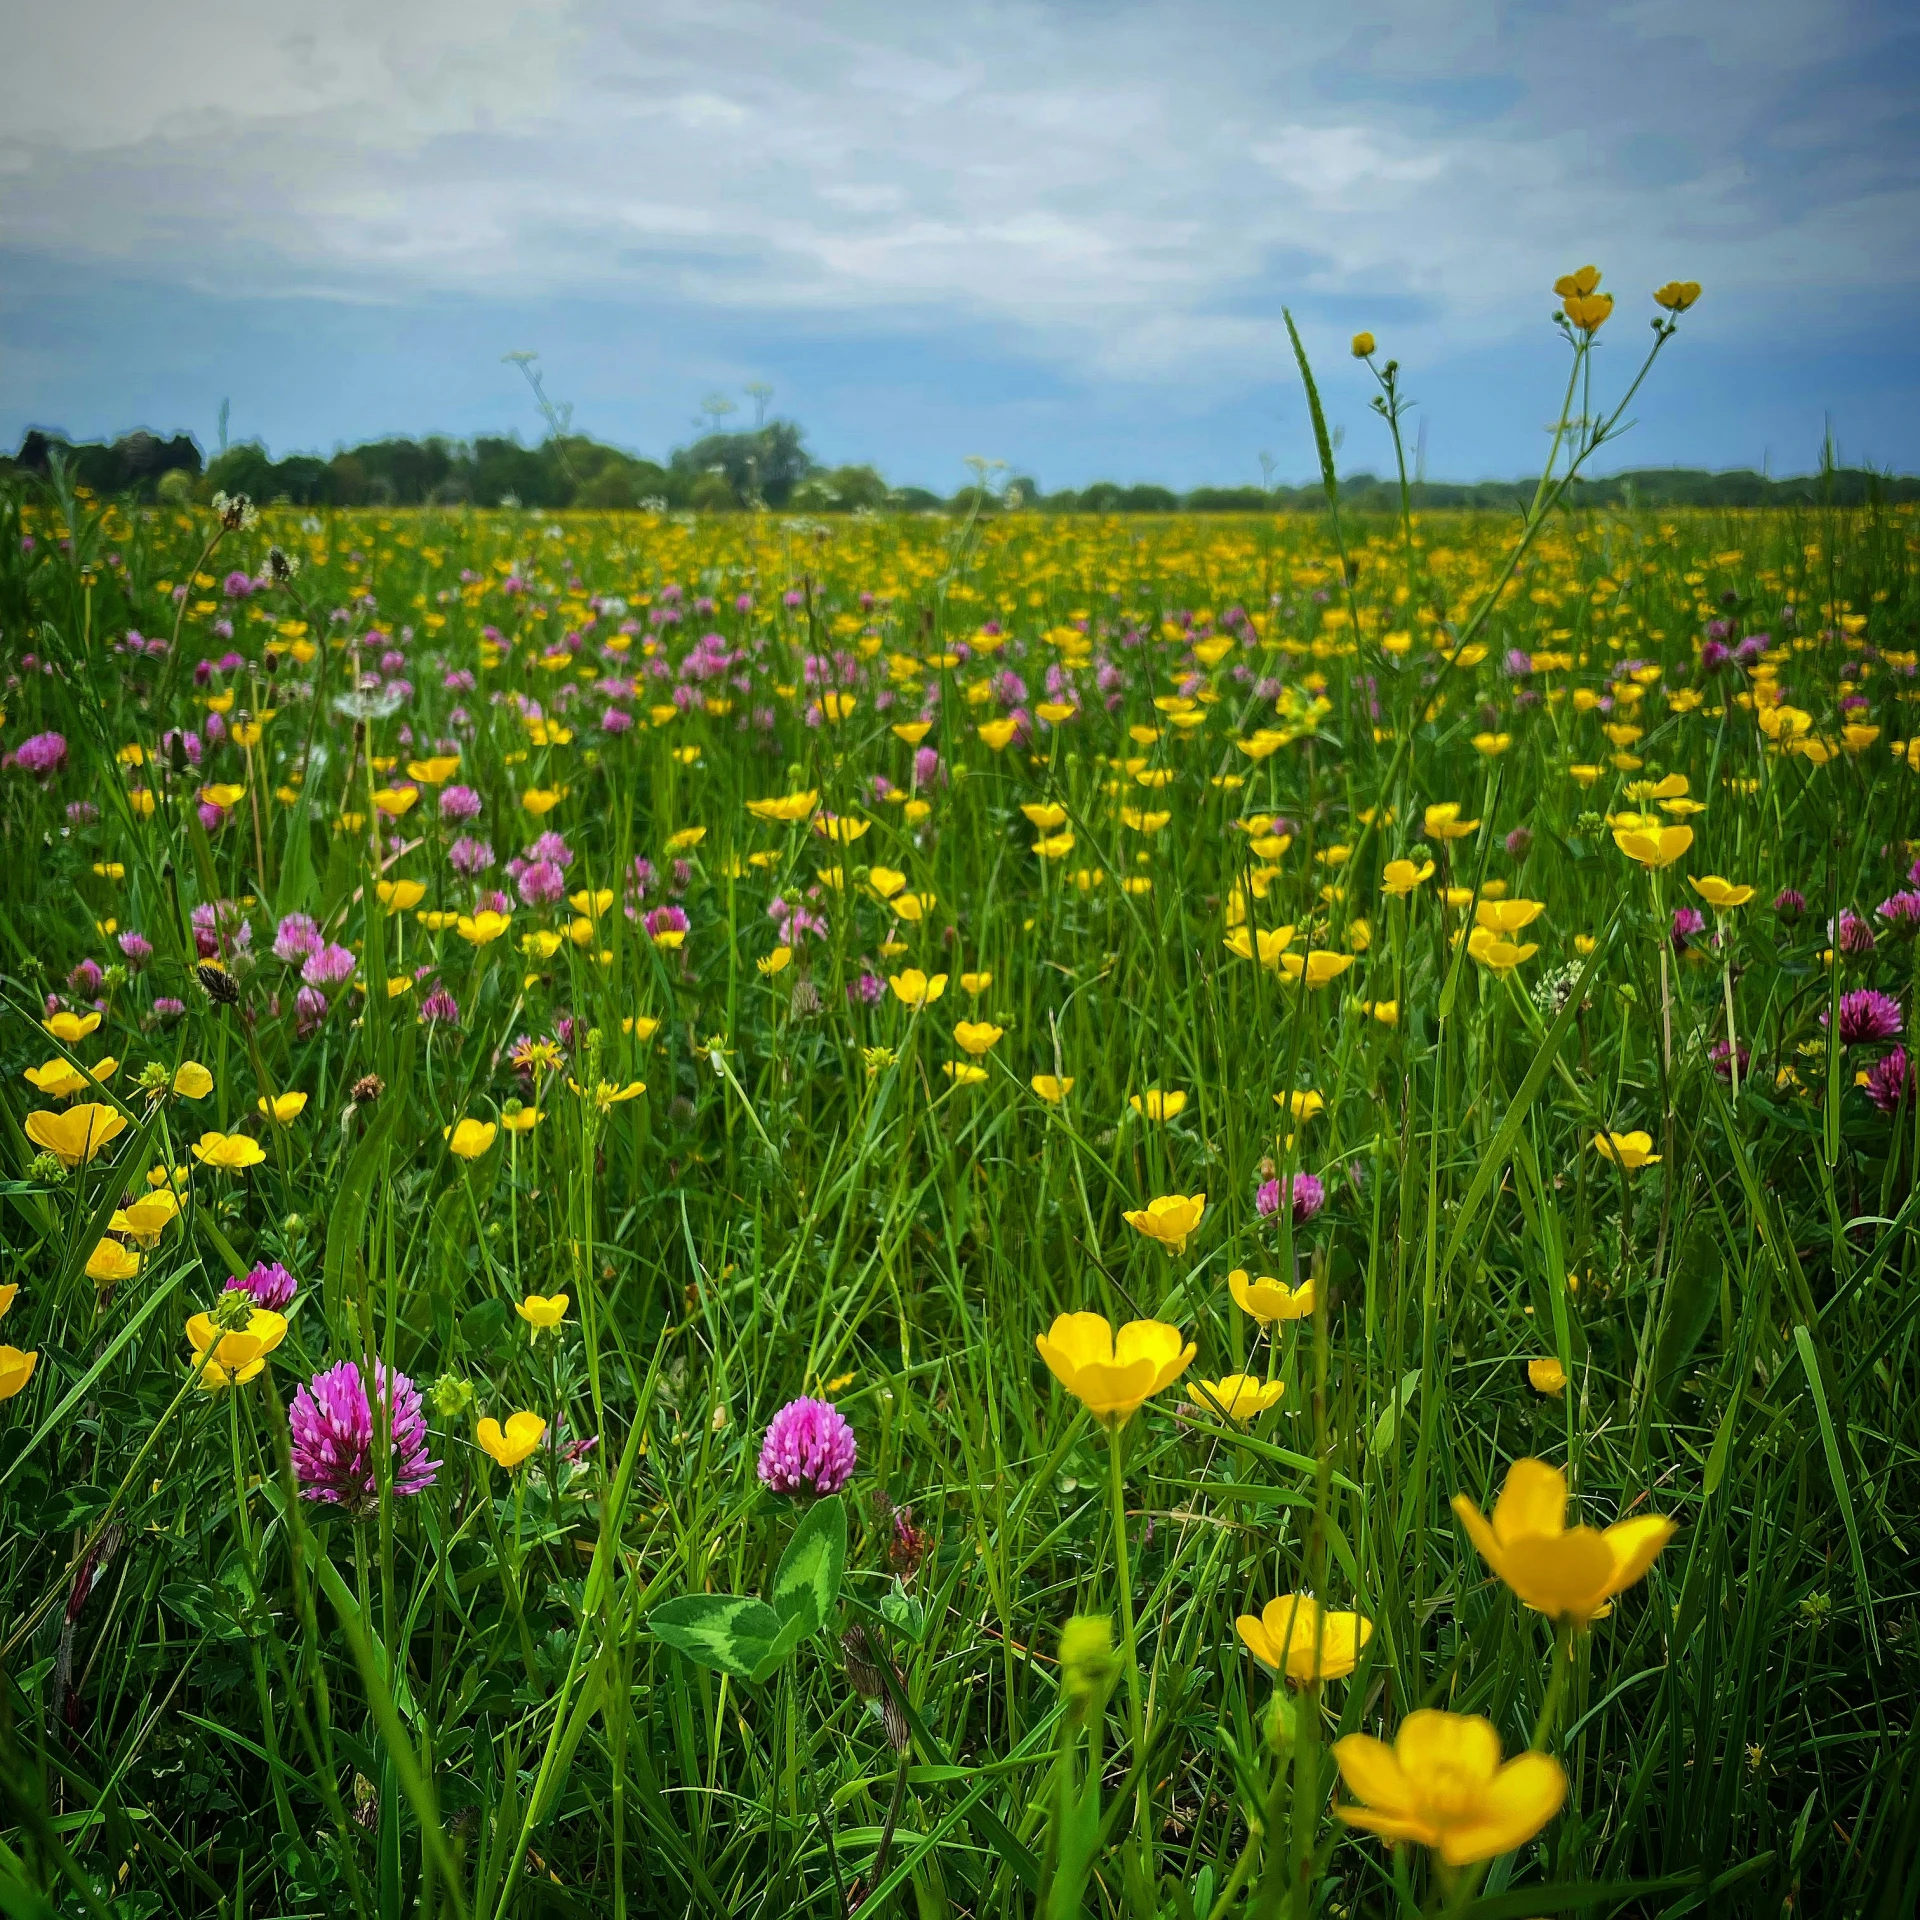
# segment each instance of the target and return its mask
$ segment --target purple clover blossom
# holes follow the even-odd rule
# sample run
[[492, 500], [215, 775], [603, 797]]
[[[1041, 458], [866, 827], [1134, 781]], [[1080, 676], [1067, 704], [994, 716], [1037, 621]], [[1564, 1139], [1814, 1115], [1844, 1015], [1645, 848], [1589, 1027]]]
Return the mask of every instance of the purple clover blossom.
[[490, 843], [476, 837], [463, 835], [454, 841], [448, 850], [448, 861], [456, 872], [470, 879], [492, 868], [497, 857]]
[[774, 1492], [806, 1497], [821, 1497], [838, 1493], [851, 1479], [857, 1460], [857, 1445], [852, 1428], [831, 1402], [803, 1397], [787, 1404], [775, 1415], [766, 1433], [757, 1468], [760, 1482]]
[[[378, 1481], [373, 1458], [374, 1428], [371, 1404], [359, 1362], [348, 1360], [315, 1375], [309, 1385], [298, 1388], [289, 1411], [292, 1457], [303, 1497], [339, 1506], [355, 1518], [364, 1518], [378, 1506]], [[375, 1361], [376, 1383], [388, 1413], [392, 1494], [410, 1497], [433, 1484], [439, 1463], [427, 1457], [427, 1429], [419, 1393], [412, 1380]]]
[[94, 824], [100, 817], [100, 810], [95, 803], [85, 800], [78, 800], [67, 803], [66, 816], [70, 824], [76, 826], [84, 826]]
[[328, 997], [316, 987], [302, 986], [296, 994], [294, 1006], [297, 1037], [304, 1038], [316, 1030], [325, 1019], [329, 1009]]
[[[1731, 1081], [1730, 1065], [1732, 1054], [1728, 1041], [1723, 1039], [1716, 1042], [1710, 1051], [1713, 1070], [1718, 1078], [1724, 1081]], [[1751, 1054], [1750, 1049], [1743, 1044], [1739, 1049], [1738, 1062], [1740, 1076], [1744, 1081], [1747, 1077]]]
[[1842, 953], [1856, 956], [1872, 951], [1875, 941], [1871, 925], [1856, 912], [1849, 909], [1842, 911], [1836, 920], [1829, 920], [1828, 936]]
[[324, 942], [319, 926], [311, 916], [301, 912], [293, 912], [284, 917], [277, 927], [272, 949], [276, 958], [289, 966], [306, 959], [318, 951]]
[[[1839, 1036], [1843, 1046], [1878, 1042], [1898, 1037], [1902, 1028], [1902, 1013], [1898, 1001], [1886, 993], [1873, 989], [1860, 989], [1840, 995], [1839, 1004]], [[1822, 1012], [1821, 1025], [1828, 1025], [1828, 1015]]]
[[68, 744], [64, 736], [55, 730], [30, 736], [21, 742], [9, 758], [13, 764], [37, 778], [47, 780], [62, 769], [67, 759]]
[[1684, 905], [1673, 910], [1670, 933], [1672, 947], [1676, 952], [1684, 951], [1690, 939], [1704, 932], [1706, 927], [1705, 916], [1699, 909]]
[[438, 807], [441, 818], [462, 824], [477, 817], [482, 810], [482, 800], [473, 788], [463, 785], [452, 785], [443, 789], [439, 797]]
[[565, 892], [565, 876], [560, 866], [552, 861], [535, 859], [522, 866], [516, 878], [516, 886], [522, 900], [530, 907], [553, 903], [562, 898]]
[[244, 1292], [252, 1298], [259, 1308], [281, 1313], [293, 1300], [298, 1290], [297, 1282], [285, 1266], [279, 1263], [260, 1262], [243, 1277], [229, 1279], [229, 1289]]
[[357, 964], [351, 950], [334, 943], [326, 943], [308, 956], [301, 967], [301, 979], [306, 987], [321, 989], [340, 987], [352, 977]]
[[877, 1004], [885, 995], [886, 987], [884, 980], [870, 970], [864, 970], [845, 988], [850, 1002], [871, 1005]]
[[1863, 1089], [1868, 1100], [1882, 1113], [1893, 1113], [1905, 1098], [1910, 1098], [1914, 1090], [1914, 1079], [1906, 1049], [1897, 1047], [1884, 1056], [1866, 1073]]
[[1895, 893], [1881, 903], [1876, 910], [1877, 914], [1897, 931], [1910, 933], [1920, 928], [1920, 891], [1905, 890]]
[[1786, 888], [1776, 894], [1772, 902], [1774, 912], [1783, 916], [1798, 916], [1806, 911], [1807, 903], [1804, 895], [1796, 889]]
[[156, 1019], [163, 1021], [169, 1021], [177, 1019], [184, 1015], [186, 1009], [184, 1001], [172, 996], [161, 996], [156, 998], [153, 1004], [153, 1013]]
[[1290, 1198], [1292, 1224], [1296, 1227], [1304, 1226], [1323, 1208], [1326, 1198], [1324, 1183], [1312, 1174], [1300, 1173], [1284, 1178], [1273, 1178], [1262, 1183], [1256, 1193], [1256, 1212], [1262, 1217], [1271, 1217], [1279, 1212], [1284, 1200]]
[[460, 1020], [460, 1010], [457, 1002], [444, 985], [436, 988], [422, 1000], [418, 1015], [419, 1023], [426, 1026], [444, 1025], [457, 1028]]
[[543, 833], [526, 848], [526, 858], [530, 861], [546, 861], [564, 870], [570, 866], [574, 856], [563, 836], [557, 832], [550, 830]]
[[103, 978], [103, 971], [97, 962], [89, 957], [78, 962], [70, 972], [67, 979], [67, 986], [70, 993], [81, 998], [92, 998], [99, 991]]
[[150, 941], [137, 930], [129, 929], [118, 936], [118, 946], [131, 971], [140, 972], [151, 962], [154, 950]]

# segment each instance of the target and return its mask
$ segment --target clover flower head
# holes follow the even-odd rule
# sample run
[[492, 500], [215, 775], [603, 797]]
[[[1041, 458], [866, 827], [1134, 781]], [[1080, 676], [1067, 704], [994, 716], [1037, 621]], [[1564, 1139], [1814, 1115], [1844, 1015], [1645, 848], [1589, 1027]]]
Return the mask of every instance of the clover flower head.
[[[358, 1519], [374, 1510], [378, 1499], [372, 1408], [359, 1362], [348, 1360], [319, 1373], [297, 1392], [288, 1413], [293, 1461], [303, 1497], [341, 1507]], [[428, 1457], [426, 1425], [419, 1392], [410, 1378], [375, 1362], [377, 1389], [387, 1409], [391, 1452], [391, 1490], [395, 1496], [411, 1496], [433, 1484], [440, 1463]]]
[[758, 1477], [773, 1492], [810, 1497], [826, 1496], [839, 1492], [851, 1479], [857, 1460], [857, 1445], [852, 1428], [832, 1403], [820, 1399], [798, 1398], [780, 1409], [769, 1424], [758, 1462]]

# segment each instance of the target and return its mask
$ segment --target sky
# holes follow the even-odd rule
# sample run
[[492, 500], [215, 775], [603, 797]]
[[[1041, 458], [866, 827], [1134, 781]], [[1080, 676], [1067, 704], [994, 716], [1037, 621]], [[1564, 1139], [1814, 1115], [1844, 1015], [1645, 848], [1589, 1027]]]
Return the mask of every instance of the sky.
[[1391, 449], [1346, 342], [1364, 327], [1401, 363], [1429, 478], [1514, 477], [1540, 463], [1567, 353], [1550, 320], [1554, 277], [1593, 261], [1619, 300], [1599, 353], [1602, 397], [1627, 383], [1649, 344], [1650, 289], [1676, 276], [1705, 286], [1596, 471], [1664, 463], [1806, 472], [1829, 425], [1844, 460], [1920, 471], [1920, 378], [1911, 344], [1920, 266], [1920, 10], [1893, 0], [1340, 0], [950, 0], [926, 9], [885, 1], [328, 0], [68, 0], [15, 17], [0, 78], [0, 444], [37, 425], [92, 439], [143, 426], [217, 445], [219, 415], [277, 456], [391, 434], [543, 431], [511, 352], [528, 351], [579, 430], [654, 457], [692, 437], [706, 397], [724, 393], [750, 422], [762, 382], [823, 461], [871, 461], [894, 482], [954, 489], [970, 456], [1001, 460], [1050, 489], [1103, 478], [1191, 486], [1309, 478], [1316, 461], [1281, 311], [1292, 310], [1316, 364], [1347, 471], [1391, 469]]

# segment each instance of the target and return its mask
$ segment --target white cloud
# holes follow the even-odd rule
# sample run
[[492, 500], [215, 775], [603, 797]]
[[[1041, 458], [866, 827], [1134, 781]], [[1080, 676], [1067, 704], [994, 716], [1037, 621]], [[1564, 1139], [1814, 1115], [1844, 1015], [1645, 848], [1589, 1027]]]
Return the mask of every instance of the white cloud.
[[1104, 8], [962, 0], [933, 16], [862, 0], [795, 10], [740, 0], [654, 0], [633, 19], [600, 4], [530, 5], [518, 0], [349, 0], [318, 11], [283, 0], [72, 0], [15, 29], [0, 83], [0, 228], [16, 246], [252, 294], [325, 291], [347, 300], [538, 291], [921, 326], [967, 318], [1014, 331], [1031, 353], [1074, 369], [1222, 387], [1271, 354], [1277, 299], [1317, 296], [1404, 310], [1403, 331], [1433, 349], [1540, 320], [1551, 273], [1596, 257], [1628, 300], [1674, 272], [1706, 281], [1730, 327], [1768, 324], [1753, 296], [1838, 305], [1909, 284], [1916, 190], [1896, 75], [1802, 76], [1824, 48], [1867, 48], [1881, 28], [1845, 0], [1756, 0], [1733, 18], [1715, 0], [1589, 8], [1561, 18], [1460, 0], [1278, 10], [1191, 3]]

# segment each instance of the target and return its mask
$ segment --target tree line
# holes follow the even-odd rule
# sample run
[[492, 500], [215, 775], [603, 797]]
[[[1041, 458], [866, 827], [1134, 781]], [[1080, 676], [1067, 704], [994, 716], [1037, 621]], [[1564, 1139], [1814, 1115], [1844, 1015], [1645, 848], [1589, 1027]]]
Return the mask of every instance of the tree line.
[[[965, 486], [948, 497], [920, 487], [891, 487], [872, 465], [825, 466], [811, 458], [797, 423], [776, 419], [749, 430], [711, 432], [656, 462], [577, 434], [560, 433], [530, 447], [512, 435], [380, 439], [323, 455], [297, 452], [275, 461], [257, 440], [229, 445], [208, 461], [192, 436], [135, 431], [110, 442], [80, 443], [34, 428], [11, 459], [0, 455], [0, 472], [46, 477], [59, 465], [71, 481], [95, 492], [182, 503], [220, 491], [307, 507], [450, 506], [721, 511], [754, 508], [813, 513], [1031, 508], [1055, 512], [1129, 513], [1314, 511], [1325, 502], [1320, 486], [1205, 486], [1181, 492], [1157, 485], [1106, 482], [1048, 492], [1023, 475]], [[1578, 483], [1575, 499], [1586, 506], [1669, 508], [1894, 504], [1920, 500], [1920, 479], [1852, 467], [1779, 480], [1754, 472], [1663, 468], [1639, 470]], [[1536, 483], [1530, 481], [1414, 482], [1410, 491], [1415, 509], [1523, 510]], [[1359, 471], [1342, 479], [1342, 504], [1355, 512], [1399, 510], [1398, 483]]]

